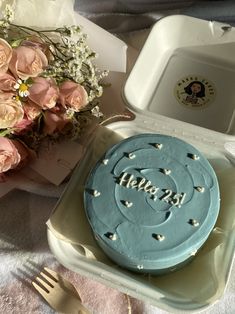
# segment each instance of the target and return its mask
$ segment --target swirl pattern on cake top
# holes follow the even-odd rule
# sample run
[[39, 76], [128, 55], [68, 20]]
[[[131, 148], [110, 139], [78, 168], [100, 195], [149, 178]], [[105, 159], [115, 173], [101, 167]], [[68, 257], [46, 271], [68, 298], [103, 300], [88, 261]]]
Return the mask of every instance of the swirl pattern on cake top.
[[213, 169], [207, 159], [193, 146], [175, 137], [155, 134], [141, 134], [126, 139], [109, 149], [92, 170], [87, 180], [85, 190], [85, 210], [96, 239], [101, 247], [108, 256], [118, 264], [131, 270], [153, 273], [161, 273], [171, 269], [184, 262], [191, 256], [195, 254], [208, 237], [214, 226], [218, 215], [220, 202], [218, 182]]

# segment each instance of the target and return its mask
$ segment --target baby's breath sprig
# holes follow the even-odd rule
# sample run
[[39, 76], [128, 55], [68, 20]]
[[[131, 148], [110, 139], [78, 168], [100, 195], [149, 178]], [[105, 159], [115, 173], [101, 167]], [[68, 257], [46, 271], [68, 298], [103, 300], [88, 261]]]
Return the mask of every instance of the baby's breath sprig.
[[[19, 102], [22, 110], [27, 119], [21, 123], [22, 129], [16, 129], [10, 128], [4, 129], [0, 129], [0, 136], [5, 136], [10, 139], [14, 139], [18, 138], [33, 150], [37, 151], [45, 137], [53, 142], [65, 137], [75, 139], [82, 135], [86, 129], [94, 120], [99, 123], [103, 118], [102, 112], [100, 111], [98, 98], [102, 96], [104, 86], [103, 79], [108, 75], [108, 71], [101, 71], [94, 63], [94, 59], [97, 58], [97, 53], [90, 48], [87, 43], [87, 35], [83, 33], [82, 28], [76, 25], [60, 27], [53, 29], [35, 29], [28, 26], [18, 25], [13, 22], [14, 18], [14, 11], [12, 7], [7, 5], [3, 13], [3, 17], [0, 21], [0, 38], [4, 38], [15, 53], [20, 50], [22, 46], [29, 47], [35, 50], [39, 48], [46, 58], [45, 67], [42, 66], [38, 75], [41, 78], [29, 75], [28, 79], [22, 79], [16, 75], [17, 78], [14, 84], [14, 99]], [[23, 127], [23, 122], [28, 122], [27, 109], [32, 106], [31, 92], [37, 83], [40, 85], [40, 80], [48, 82], [56, 86], [57, 97], [54, 106], [43, 106], [36, 110], [35, 116], [33, 116], [33, 123]], [[80, 108], [62, 101], [61, 91], [68, 82], [74, 86], [80, 85], [82, 91], [83, 103]], [[48, 111], [52, 120], [53, 115], [62, 120], [63, 127], [56, 129], [50, 133], [46, 129], [48, 121]], [[41, 111], [37, 116], [37, 110]]]
[[37, 36], [48, 46], [51, 56], [50, 62], [46, 70], [40, 76], [54, 78], [58, 84], [68, 79], [72, 80], [77, 83], [82, 84], [85, 88], [88, 94], [89, 101], [101, 96], [103, 92], [101, 81], [104, 77], [108, 75], [108, 71], [100, 71], [93, 63], [93, 61], [97, 56], [96, 52], [91, 49], [87, 44], [87, 35], [83, 33], [81, 27], [75, 25], [43, 30], [30, 28], [32, 27], [17, 25], [12, 22], [14, 17], [14, 12], [10, 6], [6, 6], [4, 14], [4, 18], [0, 21], [0, 34], [5, 38], [11, 38], [10, 44], [14, 47], [19, 46], [24, 40], [28, 40], [33, 36]]
[[8, 32], [10, 24], [14, 19], [14, 11], [12, 6], [8, 4], [6, 4], [5, 8], [2, 14], [3, 14], [3, 19], [1, 20], [0, 21], [1, 34], [3, 37], [4, 38], [8, 38]]

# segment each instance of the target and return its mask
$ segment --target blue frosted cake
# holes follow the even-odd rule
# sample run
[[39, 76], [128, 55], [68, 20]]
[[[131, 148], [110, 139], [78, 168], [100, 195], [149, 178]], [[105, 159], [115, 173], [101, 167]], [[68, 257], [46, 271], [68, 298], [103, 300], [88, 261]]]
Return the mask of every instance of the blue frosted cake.
[[91, 172], [86, 183], [85, 192], [85, 205], [86, 213], [96, 239], [103, 250], [116, 264], [131, 270], [158, 274], [170, 271], [185, 263], [189, 258], [193, 256], [207, 239], [215, 224], [219, 211], [220, 200], [218, 182], [213, 169], [207, 159], [193, 146], [177, 138], [163, 135], [151, 134], [142, 134], [125, 139], [107, 151]]

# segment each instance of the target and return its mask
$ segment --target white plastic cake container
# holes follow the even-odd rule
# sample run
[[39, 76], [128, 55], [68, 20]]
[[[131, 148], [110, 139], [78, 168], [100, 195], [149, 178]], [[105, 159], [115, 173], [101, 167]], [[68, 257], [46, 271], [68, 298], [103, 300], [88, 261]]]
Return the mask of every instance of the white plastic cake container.
[[[149, 132], [171, 135], [181, 138], [195, 146], [205, 154], [219, 175], [219, 183], [223, 185], [230, 181], [229, 174], [234, 164], [234, 156], [225, 150], [225, 142], [234, 147], [235, 143], [235, 89], [233, 85], [235, 81], [235, 28], [215, 22], [210, 22], [179, 15], [164, 18], [155, 24], [123, 88], [123, 97], [128, 108], [134, 113], [135, 117], [133, 121], [121, 121], [109, 124], [108, 128], [125, 137], [140, 133]], [[214, 233], [202, 251], [203, 256], [199, 262], [192, 263], [190, 267], [168, 275], [150, 279], [146, 277], [136, 275], [118, 268], [114, 268], [104, 263], [88, 259], [80, 254], [78, 248], [58, 238], [48, 229], [48, 239], [51, 250], [64, 266], [126, 293], [132, 296], [171, 312], [198, 311], [206, 308], [218, 300], [223, 293], [227, 283], [234, 255], [235, 241], [235, 212], [227, 201], [226, 205], [221, 213]], [[176, 97], [184, 94], [184, 84], [193, 81], [203, 81], [206, 86], [209, 96], [200, 101], [199, 107], [192, 106], [193, 102], [184, 104], [184, 99]], [[79, 182], [79, 176], [75, 170], [67, 189], [57, 205], [66, 210], [68, 196], [73, 199], [76, 182]], [[211, 252], [216, 255], [216, 263], [210, 264]], [[196, 279], [201, 273], [205, 278], [205, 282]], [[190, 281], [191, 272], [195, 272], [195, 281]], [[220, 183], [220, 174], [222, 179]]]

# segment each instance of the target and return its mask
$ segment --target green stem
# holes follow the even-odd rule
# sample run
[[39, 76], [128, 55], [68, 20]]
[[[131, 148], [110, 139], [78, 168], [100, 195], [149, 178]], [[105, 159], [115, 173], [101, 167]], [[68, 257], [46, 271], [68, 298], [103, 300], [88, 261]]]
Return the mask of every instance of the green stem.
[[27, 26], [23, 26], [12, 23], [10, 23], [10, 25], [23, 30], [27, 30], [32, 32], [41, 33], [51, 32], [60, 33], [59, 29], [55, 29], [41, 30], [40, 31]]

